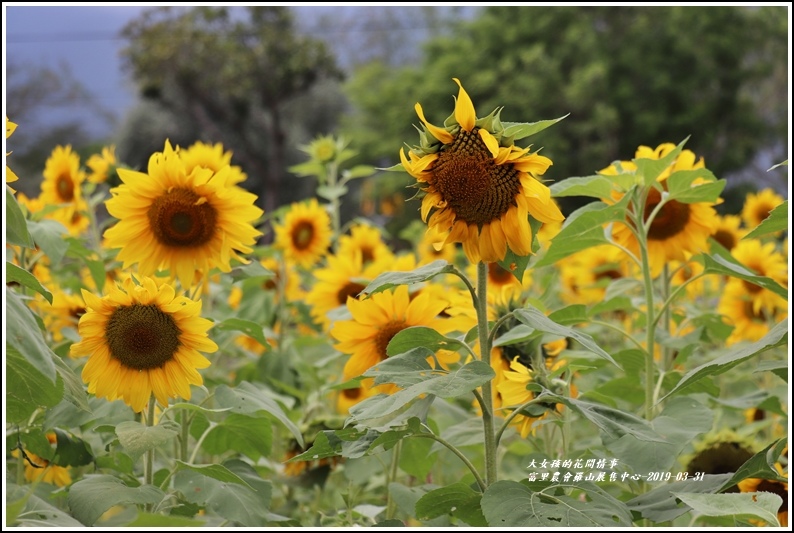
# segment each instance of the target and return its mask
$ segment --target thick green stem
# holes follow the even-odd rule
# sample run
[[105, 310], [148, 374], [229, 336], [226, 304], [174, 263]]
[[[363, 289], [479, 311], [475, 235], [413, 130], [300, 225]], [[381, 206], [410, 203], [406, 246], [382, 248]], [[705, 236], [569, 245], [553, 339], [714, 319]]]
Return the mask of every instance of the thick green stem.
[[[341, 227], [341, 219], [340, 215], [341, 205], [338, 197], [334, 193], [330, 201], [331, 211], [331, 217], [334, 243], [338, 240]], [[330, 190], [335, 192], [338, 178], [338, 163], [331, 163], [327, 165], [327, 176], [329, 188]]]
[[189, 436], [190, 418], [185, 408], [180, 411], [180, 423], [181, 427], [179, 455], [179, 459], [186, 462], [188, 454], [188, 444]]
[[[151, 448], [145, 452], [144, 461], [144, 485], [152, 485], [154, 474], [153, 470], [154, 466], [154, 457], [155, 449]], [[153, 394], [150, 396], [145, 423], [147, 427], [152, 427], [154, 424], [154, 420], [156, 400]], [[146, 512], [151, 512], [153, 508], [153, 504], [146, 504]]]
[[[641, 192], [634, 197], [634, 204], [639, 214], [634, 217], [634, 222], [637, 229], [635, 235], [639, 241], [639, 248], [641, 256], [641, 264], [643, 276], [646, 305], [646, 342], [645, 397], [644, 408], [646, 419], [651, 420], [653, 415], [654, 372], [655, 368], [654, 358], [655, 344], [655, 326], [653, 287], [650, 262], [647, 243], [647, 229], [643, 215], [645, 203], [645, 195]], [[638, 202], [637, 196], [641, 196]]]
[[[492, 381], [488, 381], [482, 386], [483, 406], [483, 425], [485, 441], [486, 482], [488, 486], [497, 481], [496, 454], [496, 443], [494, 431], [494, 418], [492, 390]], [[482, 261], [477, 264], [477, 298], [476, 302], [481, 359], [489, 364], [491, 347], [488, 324], [487, 307], [487, 282], [488, 272], [487, 265]]]
[[[662, 275], [662, 298], [664, 302], [669, 302], [671, 282], [668, 263], [664, 263]], [[662, 346], [662, 368], [663, 372], [669, 371], [672, 367], [672, 350], [666, 346]], [[671, 314], [671, 310], [670, 306], [666, 306], [659, 311], [659, 315], [662, 315], [662, 330], [670, 334]], [[649, 328], [654, 328], [653, 324], [649, 322]]]
[[460, 459], [472, 473], [478, 485], [483, 492], [486, 490], [487, 486], [485, 482], [476, 468], [466, 456], [456, 447], [441, 437], [433, 433], [430, 429], [425, 426], [429, 433], [419, 433], [410, 435], [409, 437], [424, 438], [430, 438], [443, 445]]
[[387, 500], [386, 519], [393, 519], [396, 505], [392, 497], [392, 492], [388, 488], [391, 483], [396, 481], [399, 467], [399, 459], [402, 445], [402, 441], [398, 441], [394, 448], [393, 447], [392, 459], [387, 481]]

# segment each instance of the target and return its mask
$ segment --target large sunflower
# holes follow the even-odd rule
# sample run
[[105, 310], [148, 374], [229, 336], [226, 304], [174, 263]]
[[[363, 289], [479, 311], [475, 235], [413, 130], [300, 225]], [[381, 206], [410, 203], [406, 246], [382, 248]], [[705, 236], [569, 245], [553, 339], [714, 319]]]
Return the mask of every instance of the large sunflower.
[[771, 326], [787, 316], [787, 307], [785, 299], [772, 293], [779, 304], [769, 308], [756, 305], [754, 298], [747, 290], [742, 280], [735, 279], [727, 283], [723, 291], [717, 308], [718, 312], [726, 317], [734, 329], [726, 341], [727, 346], [744, 340], [752, 342], [759, 340], [770, 330]]
[[52, 213], [52, 217], [60, 221], [70, 221], [76, 214], [85, 209], [86, 204], [82, 197], [81, 185], [85, 180], [86, 175], [80, 168], [80, 159], [77, 153], [72, 152], [71, 146], [57, 146], [46, 161], [43, 174], [44, 178], [41, 187], [41, 199], [45, 205], [67, 204]]
[[117, 170], [124, 184], [111, 190], [113, 197], [106, 202], [109, 213], [120, 221], [104, 233], [108, 248], [120, 248], [117, 258], [123, 262], [123, 269], [138, 262], [141, 275], [149, 276], [159, 269], [168, 269], [171, 277], [178, 277], [183, 287], [191, 286], [197, 271], [206, 276], [214, 266], [225, 272], [231, 271], [230, 259], [243, 260], [236, 252], [249, 253], [259, 233], [252, 224], [263, 212], [253, 204], [257, 197], [237, 187], [227, 186], [229, 166], [216, 173], [208, 169], [194, 168], [189, 174], [178, 155], [166, 140], [164, 152], [153, 154], [149, 161], [148, 174], [124, 169]]
[[282, 249], [287, 260], [294, 262], [305, 268], [309, 268], [317, 262], [326, 252], [331, 243], [332, 234], [330, 217], [325, 209], [319, 205], [316, 199], [312, 199], [307, 203], [293, 203], [282, 224], [274, 227], [276, 238], [275, 246]]
[[[650, 224], [647, 237], [649, 259], [653, 277], [658, 276], [666, 262], [672, 260], [686, 261], [686, 253], [696, 254], [708, 250], [707, 239], [717, 230], [717, 214], [713, 207], [714, 203], [706, 202], [686, 203], [670, 200], [665, 203]], [[658, 176], [657, 180], [663, 190], [667, 190], [667, 178], [674, 172], [705, 168], [703, 158], [697, 159], [695, 154], [689, 150], [683, 150], [674, 161]], [[627, 224], [616, 223], [613, 230], [613, 237], [616, 242], [630, 250], [639, 258], [639, 243]], [[641, 145], [634, 156], [638, 159], [662, 159], [677, 147], [671, 143], [663, 143], [655, 149]], [[662, 201], [662, 192], [656, 188], [650, 188], [641, 214], [646, 222], [654, 210]], [[619, 174], [618, 168], [614, 164], [598, 172], [606, 176]], [[623, 171], [636, 171], [636, 165], [630, 161], [623, 161], [619, 163]], [[606, 202], [618, 200], [621, 195], [617, 194]], [[697, 179], [693, 186], [699, 185]]]
[[363, 301], [348, 297], [347, 304], [353, 319], [344, 321], [337, 321], [330, 333], [339, 342], [335, 347], [339, 351], [350, 355], [343, 372], [343, 379], [347, 380], [360, 376], [367, 370], [388, 357], [386, 350], [389, 343], [396, 334], [410, 326], [425, 326], [444, 331], [443, 320], [439, 318], [447, 303], [432, 300], [429, 293], [420, 294], [413, 299], [409, 297], [408, 286], [398, 286], [392, 293], [388, 291], [375, 294]]
[[784, 202], [784, 198], [771, 189], [767, 188], [755, 194], [752, 193], [747, 195], [741, 214], [743, 220], [748, 228], [754, 228], [766, 219], [771, 211], [776, 207]]
[[421, 216], [438, 233], [446, 236], [444, 244], [461, 242], [468, 258], [472, 263], [501, 261], [505, 256], [508, 247], [519, 256], [531, 254], [532, 235], [528, 220], [528, 214], [542, 222], [555, 222], [564, 218], [550, 196], [550, 190], [536, 179], [552, 164], [550, 159], [514, 146], [511, 139], [504, 135], [499, 118], [500, 108], [482, 119], [477, 119], [474, 106], [458, 79], [453, 79], [460, 87], [453, 115], [446, 120], [444, 128], [432, 125], [425, 118], [421, 105], [417, 103], [415, 109], [426, 129], [421, 135], [421, 145], [410, 150], [407, 157], [401, 148], [400, 156], [404, 169], [422, 184], [425, 195], [422, 201]]
[[[6, 139], [8, 139], [14, 132], [17, 127], [17, 124], [12, 122], [6, 116]], [[10, 183], [18, 180], [18, 176], [6, 165], [6, 183]], [[6, 152], [6, 158], [12, 153], [10, 152]], [[13, 192], [15, 192], [14, 188], [8, 188]]]
[[78, 325], [81, 341], [71, 346], [71, 356], [91, 355], [82, 372], [83, 379], [88, 385], [88, 391], [111, 401], [120, 398], [137, 412], [143, 411], [152, 393], [163, 406], [168, 405], [169, 398], [176, 397], [187, 399], [191, 397], [190, 385], [200, 385], [204, 382], [197, 369], [209, 367], [210, 363], [199, 351], [210, 353], [218, 349], [217, 345], [206, 336], [212, 322], [200, 317], [201, 303], [175, 294], [174, 288], [167, 283], [158, 287], [154, 280], [143, 276], [141, 285], [137, 285], [130, 279], [125, 280], [123, 286], [112, 288], [107, 296], [100, 298], [83, 289], [87, 311], [80, 320]]

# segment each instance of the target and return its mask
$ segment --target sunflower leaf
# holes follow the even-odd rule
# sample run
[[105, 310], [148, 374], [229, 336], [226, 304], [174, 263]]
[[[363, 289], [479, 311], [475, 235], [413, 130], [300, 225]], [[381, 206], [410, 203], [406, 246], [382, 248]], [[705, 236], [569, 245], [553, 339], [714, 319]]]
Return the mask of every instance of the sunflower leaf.
[[636, 174], [641, 177], [642, 183], [646, 186], [650, 186], [656, 183], [663, 171], [672, 165], [675, 160], [681, 152], [689, 137], [679, 144], [671, 151], [663, 157], [659, 159], [641, 158], [635, 158], [631, 160], [637, 167]]
[[788, 378], [789, 360], [770, 360], [768, 361], [761, 361], [758, 366], [755, 372], [763, 372], [770, 371], [788, 383]]
[[788, 164], [788, 160], [786, 160], [782, 162], [774, 165], [767, 170], [767, 172], [771, 171], [782, 166], [787, 166]]
[[432, 328], [421, 326], [411, 326], [400, 331], [389, 341], [386, 352], [388, 356], [392, 356], [406, 352], [414, 348], [424, 347], [434, 352], [440, 349], [451, 350], [455, 351], [465, 346], [465, 344], [459, 340], [444, 336]]
[[69, 434], [63, 430], [56, 428], [53, 430], [56, 436], [57, 446], [52, 462], [60, 466], [83, 466], [92, 463], [94, 458], [87, 443], [84, 440]]
[[411, 271], [399, 272], [386, 272], [379, 275], [363, 289], [362, 293], [368, 296], [372, 294], [386, 290], [399, 285], [409, 285], [426, 281], [440, 274], [451, 273], [456, 273], [455, 266], [443, 260], [438, 260]]
[[613, 181], [610, 177], [602, 175], [594, 175], [585, 177], [570, 177], [549, 186], [552, 197], [559, 198], [559, 197], [582, 196], [602, 199], [610, 197], [613, 187]]
[[720, 250], [715, 246], [711, 246], [712, 254], [701, 254], [693, 258], [704, 265], [704, 274], [716, 273], [730, 276], [744, 280], [761, 287], [767, 289], [784, 298], [788, 299], [788, 290], [771, 278], [764, 276], [760, 276], [737, 261], [727, 251], [723, 253], [724, 249]]
[[84, 412], [90, 413], [91, 409], [87, 400], [87, 394], [83, 382], [76, 374], [72, 368], [59, 357], [55, 357], [53, 360], [57, 371], [64, 384], [64, 398]]
[[8, 420], [14, 422], [21, 422], [29, 418], [32, 413], [40, 407], [52, 407], [59, 403], [63, 396], [63, 381], [56, 378], [55, 383], [51, 382], [39, 370], [38, 366], [32, 363], [13, 346], [6, 343], [6, 376], [7, 384], [5, 409]]
[[37, 222], [30, 220], [27, 222], [29, 231], [35, 243], [47, 256], [50, 260], [52, 266], [59, 265], [69, 247], [69, 243], [64, 239], [64, 235], [69, 235], [67, 230], [60, 222], [45, 219]]
[[517, 140], [525, 138], [536, 134], [568, 117], [571, 114], [567, 114], [558, 118], [530, 123], [502, 122], [503, 128], [504, 126], [503, 136]]
[[155, 448], [169, 441], [178, 435], [178, 431], [173, 428], [161, 425], [147, 426], [135, 421], [125, 421], [116, 426], [115, 433], [124, 449], [127, 454], [134, 459], [140, 456], [145, 452]]
[[[481, 500], [482, 512], [489, 526], [502, 528], [519, 527], [592, 527], [597, 526], [620, 527], [630, 527], [634, 524], [627, 506], [593, 483], [583, 483], [576, 485], [566, 484], [552, 485], [541, 491], [535, 492], [525, 485], [514, 481], [498, 481], [490, 486], [483, 495]], [[565, 488], [582, 490], [582, 498], [562, 494], [558, 491]]]
[[[674, 200], [681, 203], [716, 202], [726, 185], [726, 180], [717, 180], [715, 176], [709, 171], [705, 169], [696, 169], [694, 170], [684, 170], [672, 173], [667, 179], [668, 191], [668, 200]], [[705, 179], [709, 182], [697, 185], [692, 183], [699, 179]]]
[[706, 475], [699, 479], [690, 479], [665, 484], [630, 500], [625, 504], [632, 512], [639, 513], [642, 517], [658, 523], [672, 520], [690, 511], [691, 507], [680, 502], [675, 496], [673, 492], [698, 493], [715, 493], [726, 484], [731, 474], [721, 474], [719, 475]]
[[6, 283], [18, 283], [39, 293], [52, 305], [53, 300], [53, 296], [47, 289], [43, 287], [37, 278], [27, 271], [10, 262], [6, 262]]
[[745, 462], [734, 474], [725, 486], [732, 486], [746, 479], [751, 478], [767, 479], [775, 481], [787, 483], [789, 479], [780, 475], [775, 466], [778, 462], [781, 455], [787, 446], [787, 439], [783, 438], [776, 442], [772, 443]]
[[567, 337], [572, 338], [577, 341], [588, 350], [612, 363], [619, 368], [621, 367], [615, 361], [607, 352], [600, 348], [590, 336], [555, 322], [534, 307], [527, 307], [522, 309], [518, 309], [513, 312], [515, 317], [523, 323], [537, 330], [555, 335], [561, 337]]
[[776, 325], [761, 339], [751, 344], [732, 349], [723, 355], [699, 366], [685, 374], [672, 390], [659, 401], [662, 401], [689, 385], [707, 376], [721, 374], [729, 370], [739, 364], [772, 348], [786, 344], [788, 339], [788, 320], [784, 319]]
[[488, 525], [483, 515], [480, 505], [482, 494], [476, 492], [469, 486], [461, 482], [432, 490], [419, 498], [415, 506], [415, 512], [417, 519], [424, 521], [450, 514], [468, 524], [477, 527], [484, 527]]
[[238, 318], [230, 318], [218, 323], [214, 326], [216, 329], [239, 331], [254, 339], [267, 349], [269, 345], [264, 334], [264, 330], [262, 325], [252, 321]]
[[21, 297], [14, 291], [6, 287], [6, 343], [14, 348], [41, 374], [54, 384], [56, 380], [56, 371], [53, 358], [57, 357], [49, 347], [44, 339], [32, 312], [23, 302]]
[[220, 464], [194, 465], [176, 459], [177, 467], [176, 472], [188, 470], [219, 481], [227, 483], [235, 483], [254, 490], [256, 490], [244, 480], [224, 466]]
[[83, 524], [87, 526], [93, 525], [107, 510], [116, 505], [155, 504], [162, 500], [164, 493], [157, 487], [150, 485], [145, 485], [138, 487], [129, 487], [120, 480], [112, 476], [106, 475], [90, 475], [72, 485], [69, 490], [68, 503], [73, 516]]
[[205, 525], [204, 521], [177, 515], [172, 515], [154, 514], [143, 512], [139, 512], [136, 518], [131, 522], [124, 524], [124, 527], [145, 528], [156, 528], [162, 530], [166, 528], [175, 528], [180, 527], [184, 528], [193, 527], [199, 527]]
[[686, 493], [677, 492], [672, 494], [698, 513], [705, 516], [748, 516], [760, 518], [767, 522], [774, 527], [781, 527], [777, 517], [777, 511], [782, 503], [781, 497], [776, 494], [765, 492], [752, 493], [712, 494]]
[[241, 453], [256, 461], [263, 456], [267, 457], [270, 453], [272, 446], [272, 424], [269, 420], [235, 413], [231, 413], [209, 431], [201, 445], [207, 452], [213, 455], [221, 455], [229, 450], [233, 450]]
[[6, 186], [6, 238], [8, 243], [28, 248], [34, 248], [35, 244], [29, 233], [27, 224], [23, 213], [17, 200], [11, 191]]
[[84, 526], [65, 512], [53, 506], [34, 494], [35, 485], [23, 487], [9, 483], [7, 487], [6, 503], [6, 526], [13, 527], [28, 527], [40, 529], [56, 527], [67, 528], [83, 528]]
[[755, 228], [741, 239], [752, 239], [766, 235], [780, 232], [788, 228], [788, 199], [781, 204], [775, 207], [763, 221]]
[[236, 267], [230, 272], [234, 283], [252, 278], [268, 278], [275, 277], [276, 274], [263, 266], [260, 261], [252, 261], [247, 264]]

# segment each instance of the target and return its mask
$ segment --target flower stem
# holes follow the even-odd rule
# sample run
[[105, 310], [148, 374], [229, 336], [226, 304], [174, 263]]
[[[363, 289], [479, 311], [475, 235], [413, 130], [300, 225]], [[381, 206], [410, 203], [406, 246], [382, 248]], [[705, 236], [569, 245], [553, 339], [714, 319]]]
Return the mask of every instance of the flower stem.
[[444, 439], [440, 436], [433, 433], [427, 428], [431, 432], [425, 433], [418, 433], [409, 435], [409, 438], [429, 438], [438, 442], [447, 448], [463, 462], [472, 473], [478, 485], [483, 492], [486, 490], [487, 486], [485, 482], [476, 468], [466, 456], [456, 447]]
[[393, 449], [391, 465], [387, 481], [387, 499], [386, 519], [392, 519], [396, 508], [396, 504], [393, 499], [391, 491], [388, 488], [391, 483], [396, 481], [398, 473], [400, 452], [401, 454], [402, 441], [398, 441]]
[[[645, 202], [645, 196], [639, 188], [634, 200], [635, 209], [639, 214], [633, 218], [637, 229], [635, 234], [639, 241], [639, 248], [641, 256], [641, 264], [643, 276], [646, 305], [646, 341], [645, 398], [644, 407], [646, 419], [651, 420], [653, 415], [654, 374], [655, 366], [654, 360], [655, 344], [655, 324], [653, 286], [647, 240], [647, 227], [643, 218]], [[636, 196], [640, 196], [639, 202]]]
[[[151, 448], [145, 452], [144, 463], [144, 485], [153, 485], [153, 477], [154, 457], [155, 449]], [[147, 427], [152, 427], [154, 424], [154, 419], [156, 400], [152, 393], [149, 400], [146, 419], [145, 423]], [[153, 504], [146, 504], [146, 511], [151, 512], [153, 508]]]
[[[489, 486], [497, 481], [496, 454], [496, 441], [494, 431], [494, 418], [492, 390], [492, 380], [482, 385], [483, 407], [483, 425], [485, 446], [486, 485]], [[487, 265], [481, 261], [477, 264], [477, 294], [476, 305], [481, 358], [490, 364], [491, 343], [489, 333], [487, 311], [487, 280], [488, 272]]]

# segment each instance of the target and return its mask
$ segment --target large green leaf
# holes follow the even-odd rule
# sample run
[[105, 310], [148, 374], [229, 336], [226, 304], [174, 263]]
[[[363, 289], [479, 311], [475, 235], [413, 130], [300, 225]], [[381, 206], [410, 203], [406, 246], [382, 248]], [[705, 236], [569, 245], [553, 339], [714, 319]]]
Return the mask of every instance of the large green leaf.
[[785, 319], [776, 325], [761, 339], [751, 344], [729, 350], [726, 354], [701, 365], [685, 374], [675, 386], [662, 400], [691, 384], [707, 376], [721, 374], [741, 363], [765, 351], [787, 343], [788, 321]]
[[255, 461], [262, 457], [267, 457], [270, 453], [272, 445], [272, 422], [268, 419], [257, 417], [253, 417], [236, 413], [231, 413], [210, 430], [202, 443], [202, 448], [212, 455], [221, 455], [230, 451], [236, 451], [244, 454]]
[[712, 254], [700, 254], [693, 259], [703, 263], [704, 267], [704, 274], [714, 273], [726, 275], [741, 279], [771, 291], [777, 294], [783, 298], [788, 299], [788, 290], [769, 277], [764, 276], [760, 276], [735, 260], [727, 251], [722, 252], [714, 246], [712, 246]]
[[781, 497], [776, 494], [767, 492], [749, 493], [715, 494], [686, 493], [678, 492], [673, 494], [683, 502], [693, 508], [697, 513], [707, 516], [744, 516], [761, 518], [774, 527], [780, 527], [776, 512], [782, 503]]
[[45, 219], [37, 222], [29, 220], [27, 221], [28, 229], [36, 244], [48, 257], [51, 265], [58, 265], [63, 258], [69, 246], [68, 242], [63, 237], [69, 234], [65, 227], [59, 222], [53, 220]]
[[488, 525], [483, 515], [480, 505], [482, 494], [476, 492], [466, 484], [458, 482], [448, 486], [433, 490], [420, 497], [415, 506], [416, 517], [423, 522], [440, 516], [449, 514], [472, 526], [483, 527]]
[[[495, 375], [489, 364], [479, 361], [472, 361], [459, 369], [446, 373], [418, 369], [410, 372], [401, 372], [399, 376], [394, 378], [400, 380], [417, 378], [415, 383], [390, 395], [381, 394], [367, 399], [351, 408], [350, 413], [353, 419], [358, 421], [386, 416], [396, 411], [414, 399], [422, 395], [431, 395], [449, 398], [460, 396], [468, 392], [492, 379]], [[391, 358], [369, 370], [364, 375], [368, 377], [380, 377], [382, 383], [389, 379], [387, 373], [381, 376], [379, 367], [395, 358]], [[412, 361], [418, 364], [417, 353], [409, 352], [412, 357]]]
[[545, 254], [535, 265], [537, 267], [548, 266], [579, 251], [608, 242], [604, 232], [603, 225], [608, 223], [625, 219], [626, 206], [631, 198], [627, 195], [614, 205], [608, 205], [602, 202], [592, 202], [578, 209], [569, 216], [559, 233], [554, 237], [548, 250]]
[[610, 177], [602, 175], [593, 175], [585, 177], [570, 177], [559, 182], [553, 184], [549, 187], [553, 197], [585, 196], [602, 199], [610, 197], [612, 191], [613, 183]]
[[6, 231], [6, 239], [8, 243], [28, 248], [34, 248], [35, 245], [29, 233], [26, 220], [18, 203], [12, 192], [6, 186], [6, 211], [5, 215]]
[[124, 447], [124, 452], [134, 459], [140, 456], [145, 452], [155, 448], [169, 441], [177, 436], [179, 432], [177, 427], [163, 426], [165, 425], [146, 426], [138, 422], [132, 421], [120, 422], [116, 427], [115, 432], [120, 444]]
[[674, 149], [665, 156], [659, 159], [641, 158], [636, 158], [632, 159], [637, 168], [636, 174], [642, 178], [642, 182], [647, 186], [654, 184], [663, 171], [671, 165], [681, 152], [688, 138], [678, 144]]
[[763, 221], [755, 228], [741, 239], [752, 239], [771, 234], [774, 234], [788, 229], [788, 199], [781, 204], [775, 207]]
[[51, 462], [61, 466], [83, 466], [94, 462], [94, 457], [87, 442], [80, 438], [70, 434], [60, 428], [55, 428], [54, 431], [56, 438], [57, 446]]
[[437, 460], [436, 453], [431, 451], [434, 441], [428, 438], [413, 438], [404, 440], [401, 446], [399, 461], [399, 466], [403, 471], [417, 479], [425, 479]]
[[670, 521], [692, 510], [689, 506], [681, 504], [674, 494], [678, 492], [689, 493], [716, 493], [723, 487], [730, 477], [730, 474], [721, 474], [719, 475], [706, 475], [697, 480], [691, 479], [664, 484], [625, 503], [631, 511], [639, 513], [642, 517], [658, 523]]
[[56, 380], [56, 372], [53, 360], [56, 356], [46, 343], [31, 311], [27, 308], [18, 294], [6, 286], [6, 343], [17, 350], [27, 361], [53, 384]]
[[386, 290], [399, 285], [408, 285], [426, 281], [440, 274], [455, 272], [455, 267], [443, 260], [438, 260], [411, 271], [401, 272], [386, 272], [378, 276], [363, 289], [362, 293], [369, 295]]
[[560, 337], [570, 337], [577, 341], [588, 350], [612, 363], [620, 368], [613, 358], [596, 344], [592, 337], [570, 328], [556, 323], [539, 310], [531, 306], [525, 308], [514, 310], [514, 316], [521, 322], [537, 330], [556, 335]]
[[[717, 180], [713, 174], [706, 169], [698, 169], [694, 170], [684, 170], [672, 173], [667, 179], [667, 198], [682, 203], [711, 202], [716, 202], [719, 198], [726, 184], [726, 180]], [[703, 183], [699, 185], [692, 185], [697, 179], [706, 179], [708, 183]]]
[[569, 114], [565, 115], [555, 119], [543, 120], [531, 123], [502, 122], [502, 126], [504, 127], [503, 136], [517, 140], [525, 138], [538, 133], [553, 125], [569, 116]]
[[183, 516], [173, 515], [154, 514], [142, 512], [139, 512], [136, 519], [128, 523], [123, 527], [144, 528], [158, 528], [162, 530], [166, 528], [175, 528], [179, 527], [186, 528], [199, 527], [205, 525], [204, 521], [194, 519]]
[[199, 474], [219, 481], [225, 483], [235, 483], [249, 488], [255, 491], [255, 489], [239, 476], [221, 464], [194, 465], [181, 461], [177, 460], [177, 472], [186, 471], [191, 471]]
[[282, 423], [302, 446], [304, 445], [302, 433], [286, 414], [276, 401], [269, 397], [255, 385], [244, 381], [233, 388], [221, 384], [215, 391], [215, 399], [220, 407], [231, 407], [233, 412], [249, 415], [262, 413]]
[[64, 360], [56, 356], [53, 360], [58, 374], [63, 381], [64, 389], [64, 398], [83, 411], [87, 412], [91, 412], [88, 402], [86, 390], [84, 385], [81, 379]]
[[5, 408], [8, 421], [20, 423], [28, 419], [33, 412], [40, 407], [52, 407], [59, 403], [63, 396], [63, 380], [57, 379], [55, 383], [49, 380], [14, 347], [6, 344], [6, 398]]
[[420, 347], [424, 347], [434, 352], [440, 349], [456, 351], [465, 345], [459, 340], [442, 335], [434, 329], [422, 326], [412, 326], [404, 329], [398, 332], [389, 342], [387, 348], [387, 355], [392, 356], [406, 352], [414, 348]]
[[229, 318], [219, 323], [215, 324], [214, 328], [222, 330], [228, 330], [239, 331], [253, 338], [263, 346], [268, 349], [269, 345], [265, 336], [263, 326], [255, 322], [238, 318]]
[[734, 474], [730, 481], [728, 487], [736, 484], [745, 479], [752, 478], [767, 479], [787, 483], [789, 479], [780, 475], [775, 466], [779, 461], [780, 457], [787, 445], [787, 439], [783, 438], [769, 445], [763, 450], [757, 453], [740, 467]]
[[23, 487], [9, 483], [6, 490], [6, 527], [24, 527], [40, 529], [49, 528], [83, 528], [84, 526], [65, 512], [48, 503], [32, 493], [34, 488], [29, 486]]
[[6, 284], [12, 283], [16, 282], [39, 293], [51, 304], [53, 300], [52, 294], [45, 288], [41, 284], [38, 279], [29, 272], [17, 266], [10, 262], [6, 262]]
[[89, 475], [71, 486], [68, 495], [68, 503], [74, 517], [86, 526], [91, 526], [110, 508], [117, 505], [144, 504], [155, 504], [160, 502], [165, 494], [157, 487], [150, 485], [145, 485], [138, 487], [129, 487], [117, 478], [107, 475]]
[[[502, 528], [519, 527], [537, 527], [541, 528], [562, 527], [632, 527], [632, 517], [626, 505], [613, 497], [593, 483], [583, 483], [579, 485], [553, 485], [544, 490], [535, 492], [523, 484], [512, 481], [499, 481], [488, 487], [481, 500], [482, 511], [489, 526]], [[577, 488], [582, 489], [583, 498], [569, 496], [564, 494], [558, 495], [558, 488]]]

